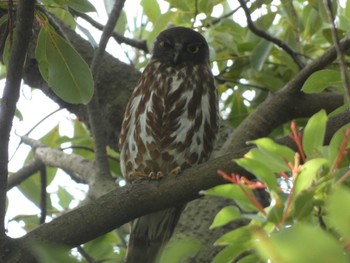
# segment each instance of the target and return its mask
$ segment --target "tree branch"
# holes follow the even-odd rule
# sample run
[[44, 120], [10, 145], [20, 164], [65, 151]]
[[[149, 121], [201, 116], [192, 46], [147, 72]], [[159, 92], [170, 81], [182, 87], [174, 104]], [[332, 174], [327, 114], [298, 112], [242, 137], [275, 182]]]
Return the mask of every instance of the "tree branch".
[[[97, 171], [95, 183], [99, 183], [110, 179], [110, 175], [108, 162], [107, 149], [107, 141], [105, 132], [103, 128], [105, 121], [101, 116], [101, 110], [99, 99], [99, 90], [95, 88], [94, 96], [91, 101], [87, 106], [88, 115], [92, 133], [94, 139], [96, 160]], [[119, 18], [122, 9], [124, 5], [125, 0], [116, 0], [108, 20], [105, 26], [100, 40], [99, 47], [95, 52], [90, 67], [95, 81], [97, 82], [99, 78], [99, 71], [100, 69], [99, 64], [102, 63], [102, 59], [104, 55], [106, 46], [109, 39]]]
[[3, 93], [2, 101], [0, 111], [0, 170], [0, 238], [5, 236], [4, 220], [6, 207], [6, 200], [8, 169], [8, 149], [10, 133], [12, 126], [12, 122], [15, 114], [16, 104], [19, 98], [19, 93], [21, 82], [24, 63], [29, 41], [31, 36], [34, 14], [35, 0], [20, 0], [18, 6], [16, 28], [12, 45], [9, 56], [9, 60], [7, 68], [7, 74], [5, 87]]
[[83, 182], [87, 182], [90, 186], [93, 182], [92, 175], [96, 173], [96, 168], [94, 164], [88, 160], [84, 158], [79, 155], [73, 154], [67, 154], [59, 150], [53, 149], [48, 147], [44, 144], [39, 141], [30, 138], [26, 136], [21, 136], [22, 141], [33, 148], [35, 156], [41, 163], [47, 166], [56, 167], [66, 171], [73, 174], [77, 177]]
[[[116, 42], [120, 44], [123, 43], [135, 48], [142, 50], [146, 53], [150, 53], [147, 46], [147, 42], [145, 40], [141, 40], [131, 39], [123, 36], [118, 33], [113, 31], [111, 35], [116, 41]], [[85, 13], [80, 12], [73, 10], [72, 8], [71, 13], [80, 17], [85, 20], [89, 23], [96, 28], [100, 30], [103, 30], [104, 26], [93, 19], [88, 15]]]
[[245, 13], [247, 21], [248, 27], [252, 32], [261, 37], [275, 44], [279, 47], [283, 49], [286, 53], [290, 55], [299, 68], [300, 69], [302, 69], [305, 65], [303, 61], [299, 58], [300, 54], [299, 54], [292, 49], [288, 44], [281, 40], [275, 37], [256, 27], [250, 15], [250, 12], [244, 0], [238, 0], [241, 6]]
[[339, 65], [341, 74], [342, 81], [344, 85], [344, 88], [346, 96], [347, 102], [350, 103], [350, 86], [348, 74], [343, 52], [339, 42], [339, 38], [337, 34], [337, 31], [335, 23], [335, 18], [332, 9], [332, 4], [330, 0], [324, 0], [329, 19], [329, 21], [331, 24], [332, 37], [339, 61]]
[[39, 171], [44, 165], [42, 161], [40, 159], [36, 158], [35, 159], [25, 166], [20, 169], [15, 173], [8, 177], [7, 191], [18, 185], [28, 178], [32, 175]]
[[[203, 164], [187, 169], [177, 176], [168, 176], [158, 181], [149, 181], [145, 180], [116, 189], [85, 205], [69, 212], [59, 217], [48, 223], [42, 225], [30, 232], [18, 241], [28, 245], [34, 242], [46, 242], [66, 245], [70, 247], [74, 247], [93, 239], [145, 214], [150, 213], [187, 202], [200, 197], [199, 191], [210, 188], [220, 184], [227, 183], [220, 177], [216, 175], [218, 169], [245, 175], [250, 179], [254, 179], [254, 177], [248, 173], [231, 160], [242, 157], [251, 147], [245, 147], [241, 151], [227, 154], [218, 158], [213, 159]], [[327, 136], [326, 141], [329, 141], [334, 132], [346, 123], [350, 123], [350, 116], [349, 112], [345, 112], [329, 120], [327, 128]], [[286, 139], [290, 144], [291, 139]]]

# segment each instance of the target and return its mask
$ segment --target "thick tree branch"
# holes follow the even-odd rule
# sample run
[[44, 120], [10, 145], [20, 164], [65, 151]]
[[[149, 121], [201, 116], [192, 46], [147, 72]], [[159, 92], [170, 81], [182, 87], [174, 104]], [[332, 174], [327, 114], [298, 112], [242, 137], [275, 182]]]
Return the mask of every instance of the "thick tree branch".
[[[108, 180], [110, 176], [108, 161], [107, 150], [106, 148], [108, 143], [106, 135], [104, 129], [101, 127], [105, 127], [105, 122], [104, 118], [101, 118], [101, 110], [100, 101], [99, 90], [95, 88], [95, 92], [91, 101], [87, 106], [89, 121], [94, 140], [97, 170], [96, 179], [98, 179], [94, 182], [98, 183], [102, 180]], [[98, 81], [99, 77], [99, 71], [100, 69], [99, 64], [102, 63], [102, 59], [104, 55], [106, 46], [109, 39], [119, 18], [121, 11], [123, 8], [125, 0], [116, 0], [106, 25], [105, 25], [100, 41], [98, 49], [95, 52], [90, 67], [95, 81]]]
[[5, 236], [4, 220], [6, 207], [6, 200], [8, 169], [8, 149], [10, 133], [17, 103], [19, 97], [19, 93], [22, 77], [23, 67], [32, 29], [34, 14], [34, 6], [36, 1], [32, 0], [20, 0], [18, 6], [16, 28], [12, 45], [9, 56], [9, 60], [7, 68], [7, 73], [6, 82], [3, 94], [0, 112], [0, 194], [0, 238]]
[[[120, 188], [116, 189], [85, 205], [61, 216], [46, 224], [40, 226], [19, 240], [23, 245], [23, 242], [28, 245], [35, 241], [40, 242], [48, 242], [62, 244], [73, 247], [93, 239], [116, 228], [129, 221], [140, 216], [180, 204], [198, 198], [200, 190], [207, 189], [226, 182], [216, 174], [218, 169], [247, 175], [250, 180], [254, 178], [233, 162], [232, 159], [239, 158], [250, 148], [246, 147], [239, 152], [227, 154], [203, 164], [188, 169], [184, 171], [179, 175], [175, 177], [169, 176], [157, 181], [143, 181]], [[326, 141], [328, 141], [336, 130], [345, 124], [350, 122], [350, 114], [346, 112], [330, 119], [328, 124]]]
[[305, 66], [304, 62], [300, 59], [300, 54], [299, 54], [291, 48], [288, 44], [281, 40], [275, 37], [256, 27], [251, 17], [249, 9], [246, 4], [244, 0], [238, 0], [241, 6], [245, 13], [247, 21], [248, 26], [251, 31], [257, 35], [275, 44], [279, 47], [283, 49], [286, 53], [290, 55], [296, 64], [298, 65], [299, 69], [301, 69]]

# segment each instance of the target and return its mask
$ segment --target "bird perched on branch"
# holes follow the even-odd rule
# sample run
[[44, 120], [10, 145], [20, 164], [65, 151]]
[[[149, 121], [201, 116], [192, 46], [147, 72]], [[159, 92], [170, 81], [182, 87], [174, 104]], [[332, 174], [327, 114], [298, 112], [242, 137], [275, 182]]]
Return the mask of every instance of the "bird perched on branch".
[[[121, 152], [121, 167], [123, 175], [129, 182], [143, 177], [148, 178], [158, 178], [164, 175], [176, 173], [180, 170], [207, 161], [211, 153], [218, 128], [218, 116], [217, 93], [209, 62], [209, 50], [208, 45], [204, 37], [194, 30], [183, 27], [173, 27], [160, 33], [154, 44], [152, 57], [149, 63], [145, 68], [137, 85], [127, 105], [120, 135], [119, 148]], [[185, 205], [181, 205], [158, 212], [146, 215], [133, 221], [126, 260], [127, 263], [153, 263], [162, 247], [170, 238]]]

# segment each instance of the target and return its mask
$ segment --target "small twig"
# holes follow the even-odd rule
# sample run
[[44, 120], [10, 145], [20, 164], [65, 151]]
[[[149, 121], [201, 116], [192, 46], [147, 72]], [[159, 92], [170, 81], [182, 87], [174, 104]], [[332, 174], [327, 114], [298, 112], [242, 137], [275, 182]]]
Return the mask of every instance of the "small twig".
[[[124, 36], [113, 31], [111, 35], [116, 41], [116, 42], [120, 44], [123, 43], [138, 49], [142, 50], [146, 53], [150, 53], [147, 46], [147, 42], [145, 40], [141, 40], [131, 39]], [[80, 17], [89, 23], [96, 28], [100, 30], [103, 30], [104, 26], [93, 19], [88, 15], [86, 14], [72, 9], [71, 12], [75, 15], [79, 16]]]
[[[222, 16], [217, 18], [213, 20], [210, 24], [213, 24], [211, 25], [219, 23], [221, 20], [229, 17], [236, 13], [240, 8], [241, 7], [237, 7], [237, 8], [233, 10], [226, 14], [222, 15]], [[208, 26], [210, 25], [205, 25]]]
[[[110, 178], [110, 174], [106, 147], [107, 145], [107, 139], [103, 129], [100, 127], [105, 127], [103, 118], [101, 118], [101, 108], [99, 104], [99, 93], [98, 89], [95, 89], [94, 95], [91, 101], [87, 106], [87, 108], [92, 134], [94, 138], [96, 160], [97, 170], [98, 171], [96, 176], [100, 178]], [[105, 26], [100, 40], [99, 47], [95, 52], [90, 67], [92, 73], [94, 78], [95, 82], [97, 82], [99, 77], [99, 71], [100, 67], [99, 65], [102, 61], [106, 46], [109, 39], [120, 16], [121, 11], [124, 5], [125, 0], [117, 0], [114, 5], [108, 20]]]
[[334, 15], [332, 11], [332, 2], [329, 0], [324, 0], [327, 12], [329, 19], [329, 21], [331, 24], [332, 37], [337, 54], [339, 60], [339, 64], [341, 75], [342, 81], [344, 85], [345, 92], [347, 101], [350, 105], [350, 85], [349, 78], [347, 72], [346, 63], [344, 57], [343, 51], [340, 45], [339, 37], [338, 37], [335, 23], [335, 19]]
[[265, 91], [269, 91], [269, 89], [263, 86], [256, 85], [249, 83], [244, 83], [231, 79], [223, 77], [220, 77], [218, 76], [214, 78], [219, 82], [229, 82], [238, 85], [249, 87], [259, 90]]
[[77, 249], [78, 251], [82, 256], [88, 263], [99, 263], [99, 261], [95, 260], [92, 256], [87, 253], [82, 246], [78, 246]]
[[4, 217], [5, 219], [6, 203], [7, 183], [8, 177], [8, 161], [9, 157], [8, 152], [10, 133], [12, 126], [12, 122], [15, 115], [16, 105], [19, 98], [19, 94], [21, 83], [24, 62], [31, 35], [32, 35], [32, 28], [34, 17], [34, 8], [36, 1], [32, 0], [20, 0], [18, 5], [16, 29], [14, 33], [14, 37], [9, 56], [9, 60], [7, 70], [6, 84], [3, 92], [2, 101], [0, 108], [0, 190], [0, 238], [5, 237]]
[[40, 192], [40, 208], [41, 212], [39, 222], [41, 224], [45, 223], [46, 219], [47, 211], [47, 204], [46, 199], [47, 193], [46, 189], [47, 185], [47, 174], [46, 167], [44, 166], [42, 166], [40, 170], [40, 181], [41, 187]]
[[[65, 151], [63, 150], [72, 149], [78, 149], [87, 151], [92, 152], [94, 152], [94, 149], [84, 146], [78, 146], [80, 145], [75, 146], [73, 145], [71, 146], [60, 148], [60, 150]], [[116, 158], [112, 156], [108, 155], [108, 159], [111, 160], [112, 160], [118, 163], [120, 162], [120, 159], [118, 158]]]
[[[27, 136], [42, 123], [47, 119], [53, 115], [54, 114], [63, 109], [64, 108], [59, 108], [54, 111], [50, 113], [43, 118], [37, 123], [26, 133], [24, 134]], [[20, 141], [17, 146], [14, 152], [10, 158], [10, 162], [11, 161], [17, 152], [19, 148], [22, 143], [22, 141]]]
[[281, 40], [275, 37], [256, 27], [251, 17], [249, 9], [246, 5], [245, 1], [243, 0], [238, 0], [241, 6], [245, 13], [247, 21], [248, 26], [251, 31], [257, 35], [275, 44], [282, 49], [288, 54], [290, 55], [299, 68], [300, 69], [304, 68], [305, 64], [300, 60], [299, 55], [299, 54], [292, 49], [288, 44]]

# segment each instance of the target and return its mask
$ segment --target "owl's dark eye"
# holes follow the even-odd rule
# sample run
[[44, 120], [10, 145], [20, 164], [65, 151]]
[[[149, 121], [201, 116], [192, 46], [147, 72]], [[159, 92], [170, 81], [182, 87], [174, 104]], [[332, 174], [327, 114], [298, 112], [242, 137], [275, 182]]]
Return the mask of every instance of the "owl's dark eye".
[[160, 41], [159, 43], [159, 47], [162, 48], [170, 48], [171, 47], [171, 43], [166, 41]]
[[190, 53], [194, 54], [198, 53], [198, 52], [200, 49], [199, 45], [190, 45], [188, 46], [187, 46], [186, 50]]

